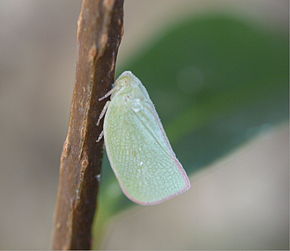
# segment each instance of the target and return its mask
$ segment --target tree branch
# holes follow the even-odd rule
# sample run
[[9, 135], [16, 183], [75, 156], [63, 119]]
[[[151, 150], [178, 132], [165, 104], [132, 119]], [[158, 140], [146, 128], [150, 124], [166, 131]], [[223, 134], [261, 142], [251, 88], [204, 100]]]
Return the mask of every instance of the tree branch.
[[73, 94], [67, 137], [65, 141], [61, 158], [59, 183], [55, 216], [55, 221], [53, 241], [53, 248], [58, 250], [77, 249], [90, 249], [92, 241], [92, 225], [96, 207], [97, 197], [99, 182], [96, 176], [100, 174], [103, 151], [103, 141], [97, 143], [95, 142], [102, 130], [102, 123], [97, 128], [96, 123], [106, 101], [99, 102], [98, 98], [102, 97], [110, 88], [114, 81], [115, 65], [118, 49], [123, 31], [123, 0], [83, 0], [81, 11], [78, 22], [78, 29], [77, 33], [78, 41], [78, 57], [76, 71], [76, 81]]

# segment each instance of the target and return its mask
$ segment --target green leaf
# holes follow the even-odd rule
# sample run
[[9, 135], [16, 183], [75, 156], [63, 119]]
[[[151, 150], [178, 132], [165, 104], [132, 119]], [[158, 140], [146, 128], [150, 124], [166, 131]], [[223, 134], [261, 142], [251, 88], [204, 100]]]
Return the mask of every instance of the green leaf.
[[[156, 39], [131, 60], [122, 70], [130, 70], [141, 79], [148, 91], [154, 103], [178, 158], [189, 174], [207, 166], [219, 158], [232, 151], [259, 132], [287, 119], [288, 115], [288, 42], [286, 34], [265, 30], [234, 18], [220, 15], [192, 18], [172, 27]], [[109, 217], [134, 204], [123, 195], [114, 176], [107, 159], [104, 160], [101, 189], [100, 212], [99, 218], [104, 222]]]

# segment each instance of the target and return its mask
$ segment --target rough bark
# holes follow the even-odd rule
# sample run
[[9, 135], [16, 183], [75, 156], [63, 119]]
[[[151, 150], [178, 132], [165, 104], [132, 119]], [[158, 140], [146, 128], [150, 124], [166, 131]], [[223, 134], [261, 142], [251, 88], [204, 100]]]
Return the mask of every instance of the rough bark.
[[65, 141], [61, 158], [59, 183], [55, 216], [55, 221], [53, 241], [53, 249], [63, 250], [74, 249], [90, 249], [92, 241], [92, 225], [97, 203], [97, 196], [99, 188], [99, 183], [97, 176], [100, 174], [103, 151], [103, 140], [97, 143], [96, 140], [101, 132], [103, 124], [96, 126], [96, 123], [106, 101], [99, 102], [98, 99], [111, 89], [111, 86], [114, 81], [115, 65], [118, 49], [123, 31], [123, 0], [83, 0], [79, 18], [77, 35], [78, 41], [78, 57], [76, 69], [76, 80], [73, 95], [67, 136]]

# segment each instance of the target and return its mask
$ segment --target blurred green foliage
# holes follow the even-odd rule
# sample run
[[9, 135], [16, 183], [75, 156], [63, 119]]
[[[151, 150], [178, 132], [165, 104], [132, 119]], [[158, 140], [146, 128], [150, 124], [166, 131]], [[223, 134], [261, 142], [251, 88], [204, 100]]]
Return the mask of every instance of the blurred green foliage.
[[[124, 70], [130, 70], [139, 77], [147, 89], [154, 103], [164, 125], [166, 131], [178, 158], [186, 170], [190, 174], [204, 167], [233, 150], [262, 130], [270, 128], [288, 118], [288, 42], [286, 34], [267, 30], [235, 18], [221, 15], [209, 15], [190, 19], [171, 27], [131, 59], [127, 65], [118, 71], [119, 74]], [[100, 208], [98, 219], [104, 223], [109, 217], [134, 204], [123, 195], [106, 157], [103, 167], [101, 190]]]

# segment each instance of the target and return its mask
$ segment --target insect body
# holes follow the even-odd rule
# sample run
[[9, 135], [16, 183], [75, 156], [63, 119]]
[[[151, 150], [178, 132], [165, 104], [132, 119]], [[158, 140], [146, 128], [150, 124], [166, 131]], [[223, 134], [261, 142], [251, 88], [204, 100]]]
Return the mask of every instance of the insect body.
[[151, 205], [160, 203], [186, 191], [190, 188], [190, 183], [185, 171], [177, 159], [171, 147], [157, 113], [151, 100], [145, 88], [139, 79], [130, 72], [126, 71], [116, 80], [114, 87], [106, 97], [111, 93], [111, 99], [106, 105], [107, 111], [105, 115], [103, 133], [107, 154], [112, 168], [116, 176], [123, 191], [130, 200], [142, 205]]

